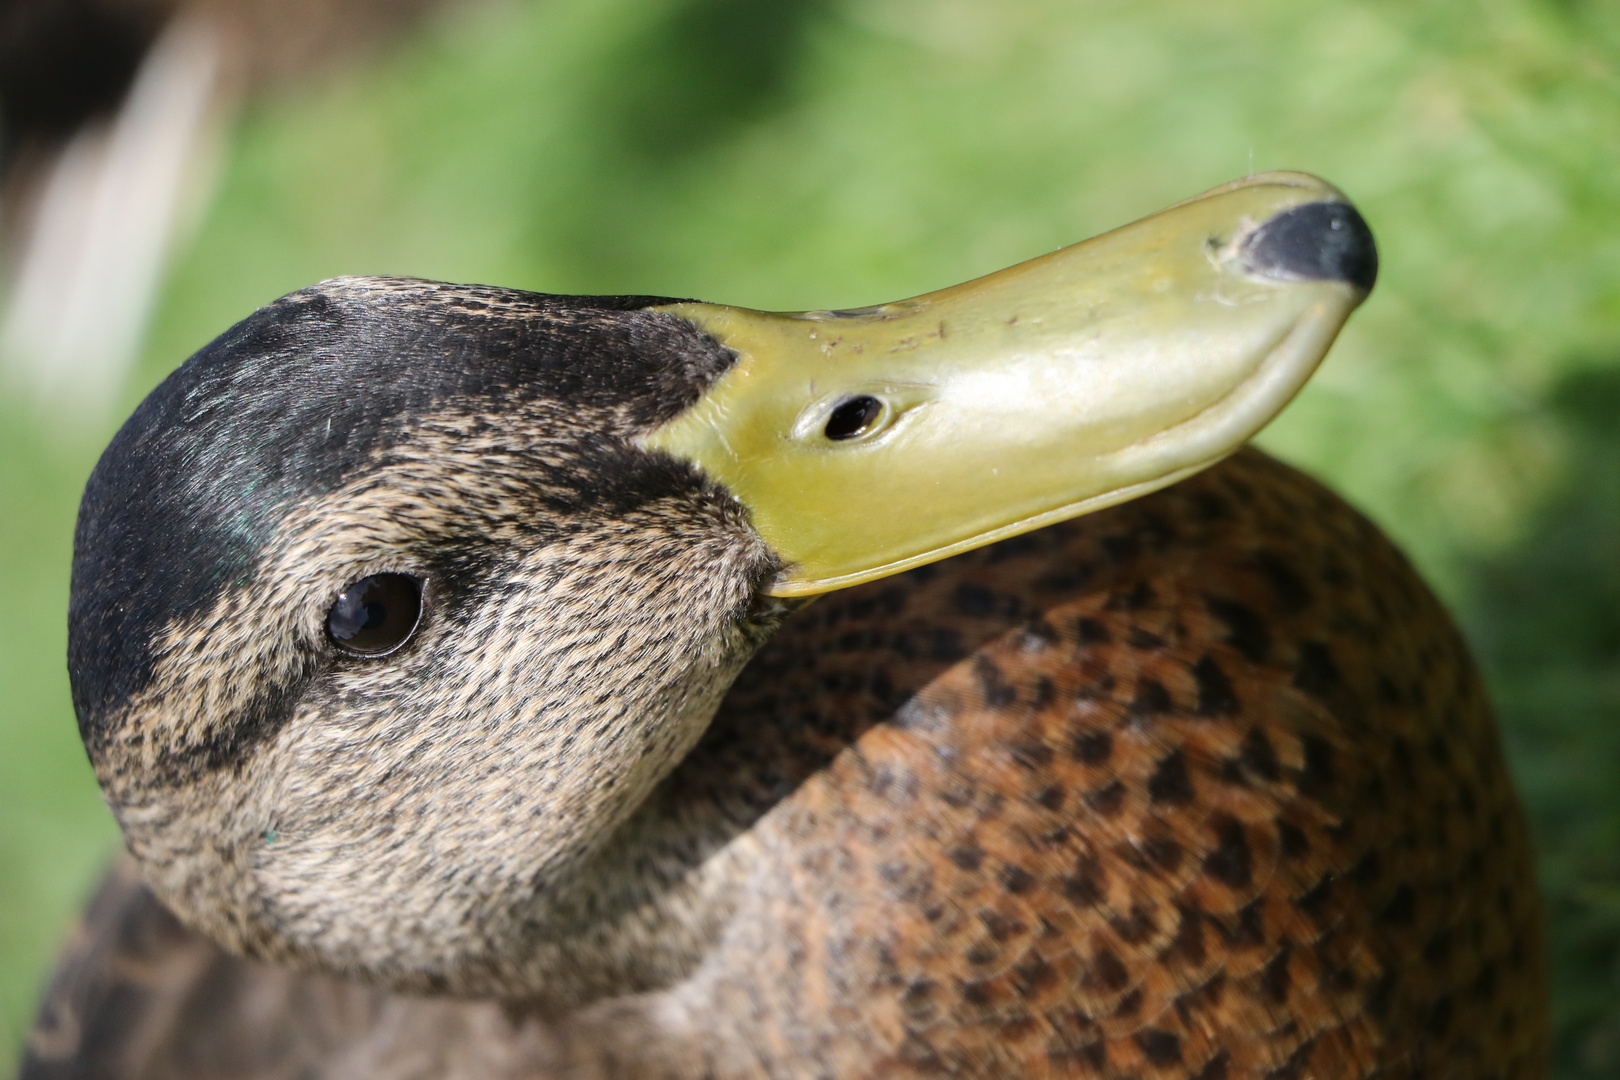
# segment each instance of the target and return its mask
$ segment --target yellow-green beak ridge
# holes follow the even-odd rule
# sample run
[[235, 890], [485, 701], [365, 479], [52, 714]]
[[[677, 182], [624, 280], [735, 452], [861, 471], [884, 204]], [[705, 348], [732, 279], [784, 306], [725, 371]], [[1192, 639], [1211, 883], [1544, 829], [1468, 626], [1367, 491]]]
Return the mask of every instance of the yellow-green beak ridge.
[[694, 406], [644, 437], [643, 444], [692, 463], [741, 501], [783, 567], [769, 592], [784, 596], [817, 594], [867, 581], [1142, 495], [1211, 465], [1247, 442], [1290, 401], [1321, 361], [1345, 320], [1371, 288], [1378, 263], [1371, 233], [1341, 192], [1303, 173], [1267, 173], [1235, 181], [1114, 231], [970, 282], [907, 300], [857, 310], [773, 313], [692, 302], [666, 306], [737, 353], [737, 362]]

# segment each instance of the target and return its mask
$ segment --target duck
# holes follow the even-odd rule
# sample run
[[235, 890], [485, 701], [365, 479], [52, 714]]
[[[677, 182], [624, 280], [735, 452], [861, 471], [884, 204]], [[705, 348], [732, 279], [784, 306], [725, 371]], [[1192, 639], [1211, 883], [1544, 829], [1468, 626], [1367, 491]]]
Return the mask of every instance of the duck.
[[1090, 1078], [1204, 1080], [1544, 1077], [1550, 1056], [1543, 950], [1529, 840], [1477, 671], [1444, 609], [1395, 545], [1338, 495], [1247, 443], [1301, 389], [1377, 276], [1369, 227], [1338, 188], [1303, 173], [1263, 173], [1219, 187], [1138, 222], [963, 285], [863, 310], [769, 313], [654, 296], [571, 297], [398, 278], [338, 278], [280, 299], [223, 333], [158, 386], [115, 437], [88, 482], [75, 538], [69, 664], [80, 735], [128, 848], [90, 903], [47, 988], [19, 1075], [43, 1078]]

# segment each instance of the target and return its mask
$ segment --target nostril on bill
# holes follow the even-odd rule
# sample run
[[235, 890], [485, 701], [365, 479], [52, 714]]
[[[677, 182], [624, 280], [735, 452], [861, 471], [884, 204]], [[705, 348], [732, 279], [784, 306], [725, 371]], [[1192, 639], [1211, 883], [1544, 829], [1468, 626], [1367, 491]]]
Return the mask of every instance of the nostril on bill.
[[1292, 279], [1344, 281], [1364, 291], [1371, 290], [1378, 272], [1378, 255], [1371, 231], [1359, 213], [1347, 203], [1334, 201], [1303, 204], [1279, 213], [1259, 227], [1243, 245], [1243, 260], [1250, 271], [1266, 276]]

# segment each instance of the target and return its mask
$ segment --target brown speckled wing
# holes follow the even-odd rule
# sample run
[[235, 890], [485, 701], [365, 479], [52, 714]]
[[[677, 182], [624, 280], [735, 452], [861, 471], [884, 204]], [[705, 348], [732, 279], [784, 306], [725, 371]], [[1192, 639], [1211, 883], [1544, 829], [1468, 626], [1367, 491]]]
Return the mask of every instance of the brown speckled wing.
[[364, 994], [341, 988], [330, 1000], [317, 1000], [321, 986], [225, 957], [214, 946], [184, 929], [146, 890], [132, 861], [125, 856], [110, 872], [84, 915], [54, 975], [31, 1036], [18, 1080], [131, 1080], [135, 1078], [231, 1076], [252, 1080], [298, 1076], [345, 1034], [364, 1030], [370, 1017]]
[[131, 860], [123, 858], [103, 882], [58, 966], [28, 1043], [18, 1080], [499, 1080], [538, 1075], [555, 1051], [541, 1028], [489, 1003], [452, 1003], [392, 995], [340, 979], [283, 971], [234, 958], [180, 925], [144, 886]]
[[[1545, 1075], [1548, 1042], [1540, 919], [1524, 825], [1476, 673], [1450, 620], [1399, 552], [1371, 525], [1320, 485], [1255, 451], [1153, 496], [820, 602], [771, 643], [729, 697], [717, 731], [736, 730], [737, 789], [797, 785], [754, 829], [778, 861], [754, 929], [731, 934], [732, 964], [752, 975], [717, 988], [723, 1023], [783, 1075], [1160, 1078], [1186, 1080], [1323, 1080], [1327, 1078], [1529, 1078]], [[799, 783], [806, 760], [831, 762]]]

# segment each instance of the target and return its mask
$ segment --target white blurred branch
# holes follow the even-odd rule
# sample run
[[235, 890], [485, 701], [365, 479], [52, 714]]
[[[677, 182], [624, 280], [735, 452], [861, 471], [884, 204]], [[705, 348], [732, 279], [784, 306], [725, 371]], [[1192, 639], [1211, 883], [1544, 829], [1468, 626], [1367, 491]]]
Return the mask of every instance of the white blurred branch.
[[102, 418], [116, 401], [139, 349], [172, 245], [206, 202], [217, 168], [227, 110], [221, 100], [224, 34], [204, 19], [181, 17], [172, 21], [144, 60], [130, 92], [111, 123], [81, 130], [52, 164], [21, 242], [21, 249], [0, 316], [0, 357], [9, 383], [21, 385], [47, 408], [69, 410], [89, 420]]

